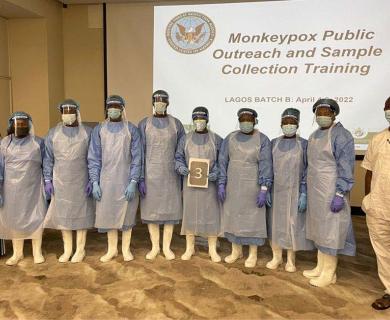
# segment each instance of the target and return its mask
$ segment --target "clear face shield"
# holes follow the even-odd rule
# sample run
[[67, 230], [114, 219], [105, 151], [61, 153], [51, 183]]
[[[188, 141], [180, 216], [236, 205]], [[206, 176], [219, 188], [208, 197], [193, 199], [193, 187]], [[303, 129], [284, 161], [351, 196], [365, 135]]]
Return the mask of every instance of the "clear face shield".
[[254, 115], [247, 113], [240, 115], [238, 120], [239, 124], [239, 130], [243, 133], [247, 134], [252, 132], [257, 124], [258, 124], [258, 120], [256, 119]]
[[64, 125], [69, 126], [74, 126], [75, 124], [80, 123], [80, 114], [76, 107], [70, 105], [68, 106], [64, 105], [66, 106], [62, 106], [62, 115], [61, 115]]
[[107, 119], [110, 121], [116, 122], [123, 121], [127, 121], [126, 112], [125, 113], [125, 108], [118, 104], [109, 104], [107, 107]]
[[162, 96], [155, 96], [153, 99], [153, 113], [155, 114], [162, 115], [166, 113], [168, 104], [167, 102], [167, 98]]
[[296, 135], [298, 131], [299, 125], [298, 119], [296, 117], [292, 116], [286, 116], [282, 118], [281, 125], [282, 132], [284, 136], [288, 137], [292, 137]]
[[125, 107], [119, 104], [113, 104], [115, 103], [111, 104], [108, 104], [107, 107], [106, 111], [107, 117], [105, 121], [108, 122], [112, 122], [117, 123], [121, 122], [126, 130], [127, 134], [131, 135], [130, 130], [128, 126], [128, 122]]
[[386, 109], [388, 110], [385, 110], [385, 117], [386, 119], [389, 123], [390, 125], [390, 109]]
[[194, 117], [193, 124], [196, 132], [202, 132], [206, 130], [207, 128], [207, 120], [203, 118], [199, 117], [195, 118]]
[[326, 105], [321, 105], [316, 108], [315, 113], [315, 119], [319, 127], [323, 128], [327, 128], [331, 126], [333, 124], [335, 117], [335, 115], [333, 111], [330, 106]]
[[106, 114], [107, 116], [106, 121], [118, 122], [122, 121], [123, 122], [127, 122], [126, 108], [120, 104], [114, 103], [107, 105]]
[[22, 138], [28, 136], [30, 133], [30, 128], [32, 128], [32, 125], [30, 121], [27, 117], [15, 117], [13, 120], [13, 124], [15, 137], [20, 138]]

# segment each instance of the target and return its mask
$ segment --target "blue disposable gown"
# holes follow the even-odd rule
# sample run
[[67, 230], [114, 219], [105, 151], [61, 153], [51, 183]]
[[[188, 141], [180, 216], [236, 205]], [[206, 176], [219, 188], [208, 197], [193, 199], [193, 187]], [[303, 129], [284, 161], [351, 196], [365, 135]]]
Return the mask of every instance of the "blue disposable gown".
[[3, 195], [4, 203], [2, 208], [0, 208], [0, 238], [7, 239], [32, 239], [39, 238], [43, 229], [43, 224], [46, 213], [46, 202], [44, 196], [44, 191], [42, 169], [42, 163], [44, 156], [44, 140], [38, 137], [29, 135], [20, 139], [11, 134], [1, 140], [0, 149], [0, 181], [3, 185]]
[[138, 194], [129, 204], [125, 197], [125, 191], [128, 184], [133, 180], [138, 182], [141, 174], [141, 167], [142, 149], [139, 131], [136, 126], [129, 122], [112, 122], [107, 120], [94, 128], [92, 134], [88, 155], [88, 161], [89, 175], [92, 182], [98, 181], [102, 190], [102, 196], [101, 200], [96, 202], [96, 217], [95, 226], [101, 231], [106, 231], [111, 229], [128, 230], [134, 226], [139, 199]]
[[223, 231], [228, 240], [234, 243], [245, 245], [262, 245], [267, 237], [266, 216], [265, 207], [259, 209], [256, 204], [256, 199], [262, 185], [271, 188], [273, 179], [272, 156], [271, 143], [267, 136], [255, 130], [253, 135], [246, 135], [239, 131], [235, 131], [228, 135], [223, 141], [219, 155], [219, 163], [220, 175], [218, 183], [226, 185], [226, 199], [223, 206]]
[[139, 124], [143, 148], [143, 163], [141, 179], [145, 181], [147, 191], [145, 198], [141, 198], [141, 218], [144, 223], [165, 224], [177, 224], [181, 221], [182, 217], [181, 177], [175, 171], [175, 155], [177, 147], [179, 141], [185, 134], [183, 126], [179, 120], [169, 115], [161, 118], [153, 116], [143, 119]]
[[[181, 234], [185, 235], [189, 234], [203, 236], [217, 236], [220, 234], [221, 208], [217, 196], [217, 189], [216, 182], [209, 181], [208, 188], [196, 188], [187, 186], [187, 179], [183, 179], [183, 217]], [[210, 162], [210, 167], [209, 174], [213, 172], [218, 178], [219, 172], [217, 159], [222, 141], [222, 138], [210, 131], [206, 133], [191, 132], [181, 138], [176, 153], [176, 172], [181, 167], [188, 167], [190, 158], [208, 159]]]
[[285, 138], [283, 136], [272, 140], [273, 164], [274, 177], [272, 191], [272, 206], [269, 210], [268, 221], [269, 226], [268, 235], [272, 242], [285, 249], [292, 249], [293, 251], [314, 249], [312, 242], [306, 239], [305, 222], [306, 224], [306, 216], [304, 212], [298, 212], [298, 200], [301, 192], [306, 193], [306, 183], [307, 161], [306, 153], [307, 147], [307, 140], [300, 137], [292, 138]]
[[80, 230], [94, 227], [95, 213], [95, 207], [94, 200], [86, 194], [85, 190], [89, 180], [87, 161], [88, 150], [92, 128], [82, 125], [75, 127], [65, 126], [61, 123], [49, 130], [48, 134], [45, 138], [45, 156], [43, 166], [44, 179], [52, 181], [54, 188], [54, 193], [52, 196], [45, 222], [45, 227], [61, 230]]
[[[322, 252], [326, 254], [333, 255], [341, 254], [353, 256], [356, 251], [356, 245], [350, 212], [349, 193], [352, 188], [354, 181], [354, 167], [355, 161], [354, 140], [350, 132], [343, 127], [341, 123], [335, 123], [332, 128], [325, 130], [318, 129], [310, 136], [308, 146], [308, 177], [307, 182], [308, 186], [308, 204], [306, 225], [307, 229], [307, 238], [313, 240], [317, 248]], [[345, 193], [345, 208], [337, 214], [330, 211], [330, 204], [336, 192]], [[309, 180], [310, 172], [313, 178]], [[330, 182], [335, 184], [328, 185]]]

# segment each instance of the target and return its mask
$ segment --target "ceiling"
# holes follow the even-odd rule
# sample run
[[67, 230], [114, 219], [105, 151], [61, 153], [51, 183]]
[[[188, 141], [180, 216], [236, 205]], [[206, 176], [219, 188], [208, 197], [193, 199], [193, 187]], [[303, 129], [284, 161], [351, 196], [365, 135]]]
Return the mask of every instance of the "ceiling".
[[58, 0], [66, 4], [82, 4], [101, 3], [140, 3], [144, 2], [157, 3], [162, 1], [154, 0]]
[[[165, 5], [172, 4], [191, 4], [212, 3], [235, 2], [252, 2], [256, 0], [190, 0], [129, 0], [55, 0], [62, 3], [67, 4], [85, 4], [108, 3], [147, 3], [156, 5], [161, 4]], [[31, 11], [25, 9], [21, 6], [16, 5], [10, 1], [4, 0], [0, 0], [0, 17], [9, 19], [16, 18], [32, 18], [39, 17], [39, 15]], [[280, 1], [278, 0], [262, 0], [265, 1]]]
[[[257, 0], [247, 0], [243, 1], [237, 0], [229, 0], [225, 1], [221, 0], [201, 0], [197, 1], [191, 0], [172, 0], [168, 1], [150, 0], [57, 0], [65, 4], [83, 4], [106, 3], [151, 3], [155, 4], [164, 3], [164, 4], [169, 3], [178, 3], [182, 4], [189, 3], [193, 4], [196, 3], [209, 3], [236, 2], [254, 2]], [[280, 1], [278, 0], [259, 0], [262, 1]]]

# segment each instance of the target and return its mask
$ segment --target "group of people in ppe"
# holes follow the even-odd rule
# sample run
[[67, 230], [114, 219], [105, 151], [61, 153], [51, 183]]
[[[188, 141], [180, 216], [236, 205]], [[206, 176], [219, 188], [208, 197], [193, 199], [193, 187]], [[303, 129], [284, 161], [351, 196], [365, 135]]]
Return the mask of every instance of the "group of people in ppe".
[[[23, 244], [25, 239], [32, 239], [34, 263], [44, 263], [41, 247], [43, 228], [61, 229], [65, 252], [59, 257], [59, 262], [81, 262], [85, 256], [87, 229], [95, 228], [107, 234], [108, 250], [99, 260], [106, 262], [118, 255], [118, 231], [122, 232], [122, 255], [126, 262], [134, 259], [130, 249], [132, 229], [136, 223], [136, 212], [140, 203], [141, 219], [148, 227], [152, 247], [145, 259], [152, 260], [160, 253], [160, 226], [163, 225], [162, 251], [167, 260], [175, 259], [175, 255], [170, 248], [174, 225], [181, 223], [181, 234], [186, 236], [186, 249], [181, 258], [188, 261], [195, 253], [195, 235], [208, 238], [209, 254], [213, 262], [220, 262], [221, 258], [217, 251], [217, 237], [225, 237], [232, 245], [231, 254], [225, 258], [225, 263], [233, 263], [243, 256], [242, 245], [249, 245], [249, 255], [245, 262], [245, 267], [252, 268], [256, 266], [258, 254], [257, 249], [269, 239], [274, 256], [265, 267], [276, 270], [283, 262], [283, 249], [287, 250], [286, 272], [296, 272], [295, 253], [300, 250], [317, 250], [317, 264], [314, 269], [303, 272], [313, 286], [323, 287], [336, 282], [337, 255], [355, 255], [356, 247], [352, 225], [349, 194], [354, 182], [354, 141], [352, 135], [335, 119], [341, 110], [336, 101], [327, 98], [318, 100], [312, 107], [318, 126], [307, 141], [297, 134], [300, 121], [300, 111], [294, 108], [287, 108], [281, 115], [281, 127], [283, 135], [271, 140], [256, 128], [258, 115], [254, 109], [243, 108], [238, 111], [239, 130], [233, 131], [224, 139], [208, 129], [209, 113], [205, 107], [194, 108], [192, 115], [194, 130], [186, 134], [180, 121], [167, 113], [169, 98], [167, 91], [159, 90], [152, 94], [153, 115], [142, 120], [137, 127], [126, 119], [125, 100], [116, 94], [106, 99], [106, 120], [92, 129], [82, 124], [79, 104], [70, 98], [58, 106], [63, 121], [50, 130], [44, 140], [34, 135], [32, 119], [26, 112], [15, 112], [9, 119], [9, 135], [1, 140], [0, 169], [0, 238], [12, 240], [13, 254], [5, 264], [16, 265], [23, 257]], [[188, 187], [183, 178], [189, 175], [189, 158], [209, 159], [208, 188]], [[72, 231], [76, 231], [76, 249], [74, 252]], [[48, 210], [45, 204], [51, 199]]]
[[308, 141], [297, 135], [300, 119], [300, 111], [290, 107], [281, 114], [281, 126], [283, 135], [270, 141], [266, 136], [255, 128], [257, 121], [257, 112], [246, 108], [239, 110], [238, 115], [241, 130], [230, 133], [223, 141], [219, 155], [220, 176], [218, 180], [218, 196], [223, 205], [223, 234], [232, 244], [232, 253], [224, 259], [227, 263], [231, 263], [242, 257], [242, 245], [249, 245], [249, 255], [245, 262], [245, 267], [255, 267], [257, 259], [257, 248], [265, 243], [269, 238], [274, 257], [265, 266], [270, 269], [277, 269], [283, 262], [283, 249], [287, 250], [287, 262], [284, 269], [288, 272], [296, 272], [295, 255], [296, 251], [317, 249], [317, 266], [312, 270], [307, 270], [303, 272], [313, 286], [323, 287], [336, 282], [337, 257], [341, 254], [355, 256], [356, 247], [351, 218], [349, 194], [354, 182], [353, 174], [355, 158], [353, 136], [340, 123], [335, 121], [340, 109], [336, 101], [327, 98], [318, 100], [312, 108], [319, 128], [311, 134]]

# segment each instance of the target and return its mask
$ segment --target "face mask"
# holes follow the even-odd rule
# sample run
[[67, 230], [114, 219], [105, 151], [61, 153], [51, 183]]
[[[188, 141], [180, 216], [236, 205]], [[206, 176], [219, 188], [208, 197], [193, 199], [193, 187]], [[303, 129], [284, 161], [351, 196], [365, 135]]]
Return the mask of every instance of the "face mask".
[[167, 108], [167, 104], [164, 102], [155, 102], [154, 105], [155, 112], [158, 114], [163, 114], [165, 113]]
[[200, 132], [204, 131], [207, 125], [207, 121], [203, 119], [199, 120], [194, 120], [194, 124], [196, 128], [196, 131]]
[[240, 131], [244, 133], [249, 133], [253, 131], [254, 127], [254, 123], [252, 122], [240, 122]]
[[385, 117], [390, 124], [390, 110], [386, 110], [385, 113]]
[[332, 122], [333, 122], [332, 117], [328, 116], [317, 116], [316, 119], [317, 124], [322, 128], [326, 128], [331, 126]]
[[76, 120], [77, 119], [76, 114], [62, 114], [62, 120], [65, 125], [72, 125]]
[[119, 118], [121, 116], [121, 112], [122, 113], [120, 109], [114, 108], [110, 108], [107, 110], [107, 114], [110, 119], [114, 119], [114, 120]]
[[282, 125], [282, 130], [283, 134], [287, 137], [291, 137], [295, 135], [297, 131], [298, 126], [293, 124], [289, 124], [285, 125]]

